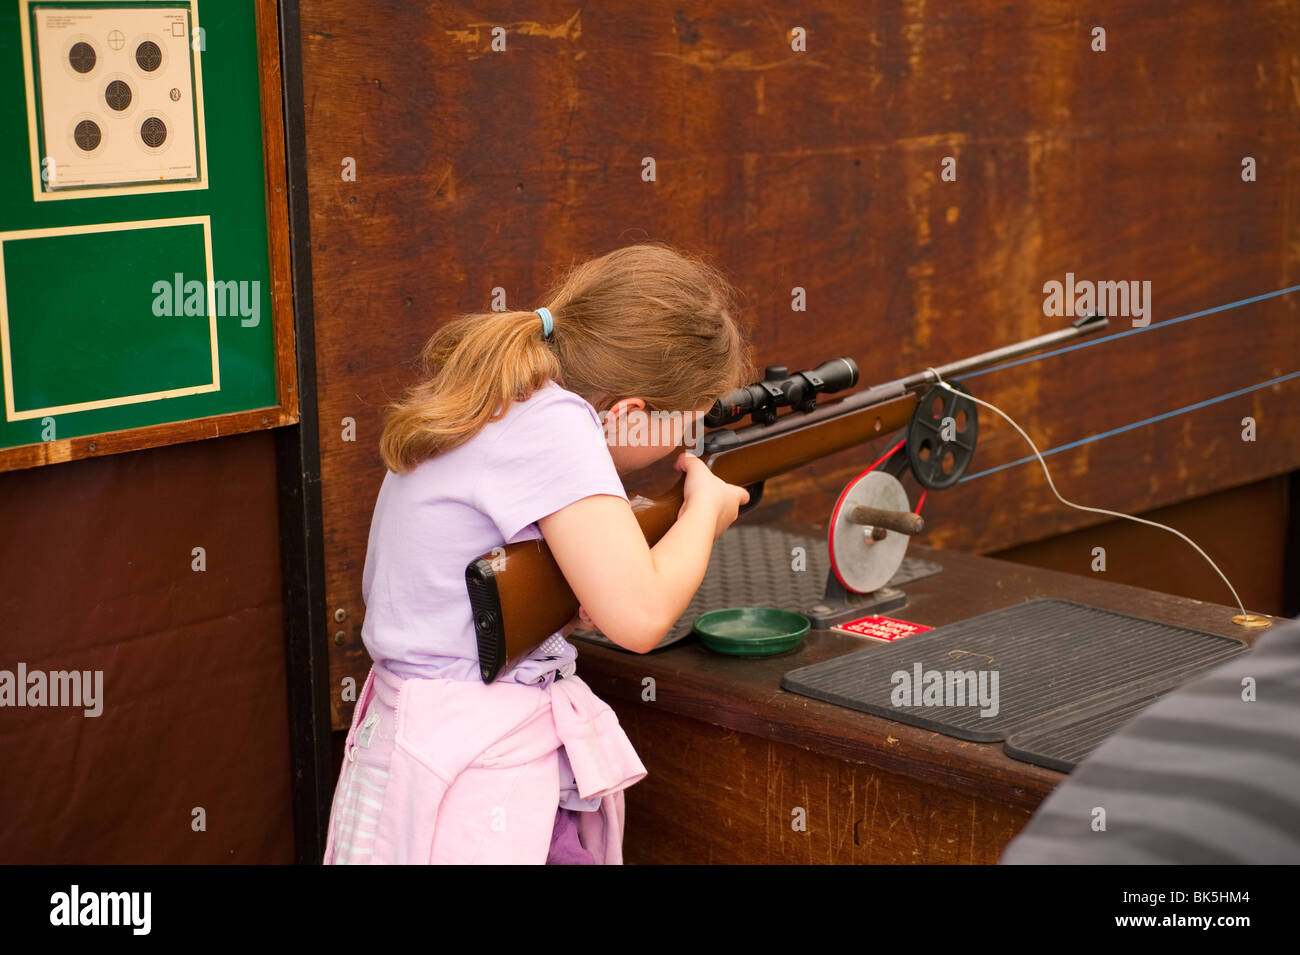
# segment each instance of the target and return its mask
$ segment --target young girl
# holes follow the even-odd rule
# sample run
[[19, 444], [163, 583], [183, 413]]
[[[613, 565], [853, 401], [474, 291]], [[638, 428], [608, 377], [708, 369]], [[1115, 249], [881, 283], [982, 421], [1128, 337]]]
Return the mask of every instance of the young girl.
[[[610, 709], [575, 674], [576, 648], [564, 638], [581, 621], [638, 654], [652, 650], [683, 612], [703, 579], [713, 542], [734, 520], [748, 493], [716, 478], [695, 455], [679, 454], [674, 467], [685, 472], [684, 503], [674, 526], [652, 549], [643, 538], [619, 476], [680, 450], [686, 419], [697, 428], [716, 397], [753, 379], [732, 289], [714, 268], [657, 243], [628, 246], [576, 266], [537, 310], [465, 315], [437, 330], [422, 352], [425, 377], [389, 410], [380, 445], [387, 471], [375, 505], [363, 578], [363, 642], [373, 663], [354, 712], [330, 819], [324, 863], [622, 863], [623, 792], [646, 772]], [[581, 614], [491, 685], [482, 684], [464, 572], [468, 562], [503, 545], [542, 537], [581, 604]], [[651, 411], [670, 412], [671, 434], [646, 417]], [[649, 445], [631, 446], [619, 436], [650, 437]]]

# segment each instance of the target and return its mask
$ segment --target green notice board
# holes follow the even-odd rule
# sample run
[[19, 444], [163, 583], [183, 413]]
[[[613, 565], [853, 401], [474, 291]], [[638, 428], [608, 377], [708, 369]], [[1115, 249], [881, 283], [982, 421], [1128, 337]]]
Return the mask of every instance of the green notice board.
[[217, 432], [179, 428], [178, 423], [240, 414], [244, 426], [219, 428], [220, 433], [285, 422], [280, 415], [249, 416], [258, 409], [284, 410], [277, 377], [257, 29], [253, 0], [92, 3], [6, 0], [0, 12], [0, 173], [8, 186], [0, 192], [0, 352], [4, 403], [0, 426], [0, 469], [66, 459], [73, 455], [23, 456], [12, 449], [117, 432], [134, 433], [120, 448], [149, 446]]

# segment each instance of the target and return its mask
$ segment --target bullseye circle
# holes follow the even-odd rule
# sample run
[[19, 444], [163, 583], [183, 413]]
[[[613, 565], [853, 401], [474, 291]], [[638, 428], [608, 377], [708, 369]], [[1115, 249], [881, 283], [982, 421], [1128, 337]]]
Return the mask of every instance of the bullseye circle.
[[70, 48], [68, 56], [69, 62], [73, 69], [82, 74], [90, 73], [94, 68], [97, 61], [97, 57], [93, 48], [88, 42], [77, 42]]
[[162, 52], [160, 47], [151, 40], [146, 40], [138, 45], [135, 52], [135, 60], [140, 69], [146, 72], [152, 72], [158, 69], [162, 62]]
[[132, 101], [132, 92], [130, 86], [122, 80], [114, 80], [107, 85], [105, 92], [105, 101], [110, 108], [119, 112], [127, 109]]
[[167, 129], [165, 123], [157, 117], [149, 117], [141, 124], [140, 131], [141, 140], [147, 146], [155, 149], [161, 147], [167, 138]]
[[92, 152], [98, 147], [102, 139], [102, 133], [99, 125], [90, 120], [84, 120], [76, 124], [73, 133], [73, 137], [77, 147], [86, 152]]

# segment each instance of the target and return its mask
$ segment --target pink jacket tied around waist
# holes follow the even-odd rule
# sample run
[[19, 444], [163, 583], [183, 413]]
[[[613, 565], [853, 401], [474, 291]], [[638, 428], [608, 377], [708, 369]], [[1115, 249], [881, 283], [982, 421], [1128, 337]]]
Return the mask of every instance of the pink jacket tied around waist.
[[579, 813], [579, 841], [598, 864], [622, 864], [623, 790], [644, 778], [647, 772], [611, 709], [576, 675], [554, 681], [549, 687], [446, 679], [402, 679], [379, 665], [372, 666], [355, 709], [331, 813], [324, 863], [418, 864], [472, 862], [545, 862], [560, 796], [561, 746], [568, 760], [581, 799], [599, 798], [599, 810]]

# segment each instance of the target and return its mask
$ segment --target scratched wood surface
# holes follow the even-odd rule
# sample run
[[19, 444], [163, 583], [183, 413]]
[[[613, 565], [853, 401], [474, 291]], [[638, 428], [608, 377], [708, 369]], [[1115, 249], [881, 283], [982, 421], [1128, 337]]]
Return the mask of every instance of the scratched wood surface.
[[[711, 255], [744, 292], [758, 361], [805, 369], [838, 354], [856, 357], [866, 380], [887, 379], [1059, 327], [1068, 320], [1043, 316], [1045, 281], [1150, 281], [1153, 325], [1300, 283], [1300, 7], [1289, 0], [1190, 0], [1173, 20], [1159, 0], [1102, 0], [1083, 15], [1064, 0], [951, 4], [814, 2], [788, 14], [733, 0], [688, 6], [660, 3], [482, 5], [305, 0], [301, 6], [329, 614], [346, 615], [331, 635], [332, 681], [363, 676], [361, 576], [371, 509], [383, 472], [376, 448], [383, 405], [412, 380], [414, 355], [433, 328], [459, 312], [487, 308], [492, 287], [505, 287], [511, 305], [531, 307], [560, 266], [647, 237]], [[1005, 408], [1047, 449], [1300, 371], [1297, 293], [1275, 297], [971, 379], [973, 392]], [[1050, 456], [1060, 491], [1087, 504], [1145, 511], [1287, 471], [1300, 466], [1300, 379], [1289, 380]], [[928, 543], [984, 553], [1086, 527], [1096, 518], [1060, 507], [1033, 463], [973, 478], [927, 501]], [[773, 517], [823, 518], [843, 484], [870, 460], [875, 447], [839, 455], [768, 484], [766, 509]], [[986, 411], [972, 474], [1028, 455], [1018, 435]], [[1256, 417], [1259, 441], [1241, 441], [1242, 417]], [[346, 727], [351, 705], [334, 700], [334, 727]], [[1241, 181], [1242, 157], [1257, 161], [1257, 182]], [[792, 288], [807, 290], [807, 312], [791, 311]], [[807, 52], [791, 51], [792, 28], [806, 29]], [[943, 157], [956, 159], [957, 181], [940, 180]], [[1106, 28], [1106, 52], [1092, 50], [1092, 27]], [[491, 50], [493, 26], [505, 27], [506, 51]], [[656, 182], [641, 180], [643, 157], [656, 159]], [[356, 161], [356, 182], [341, 178], [345, 157]]]
[[643, 707], [619, 719], [650, 774], [625, 793], [624, 855], [626, 864], [712, 865], [789, 864], [992, 864], [1029, 819], [1032, 810], [925, 784], [909, 776], [880, 769]]

